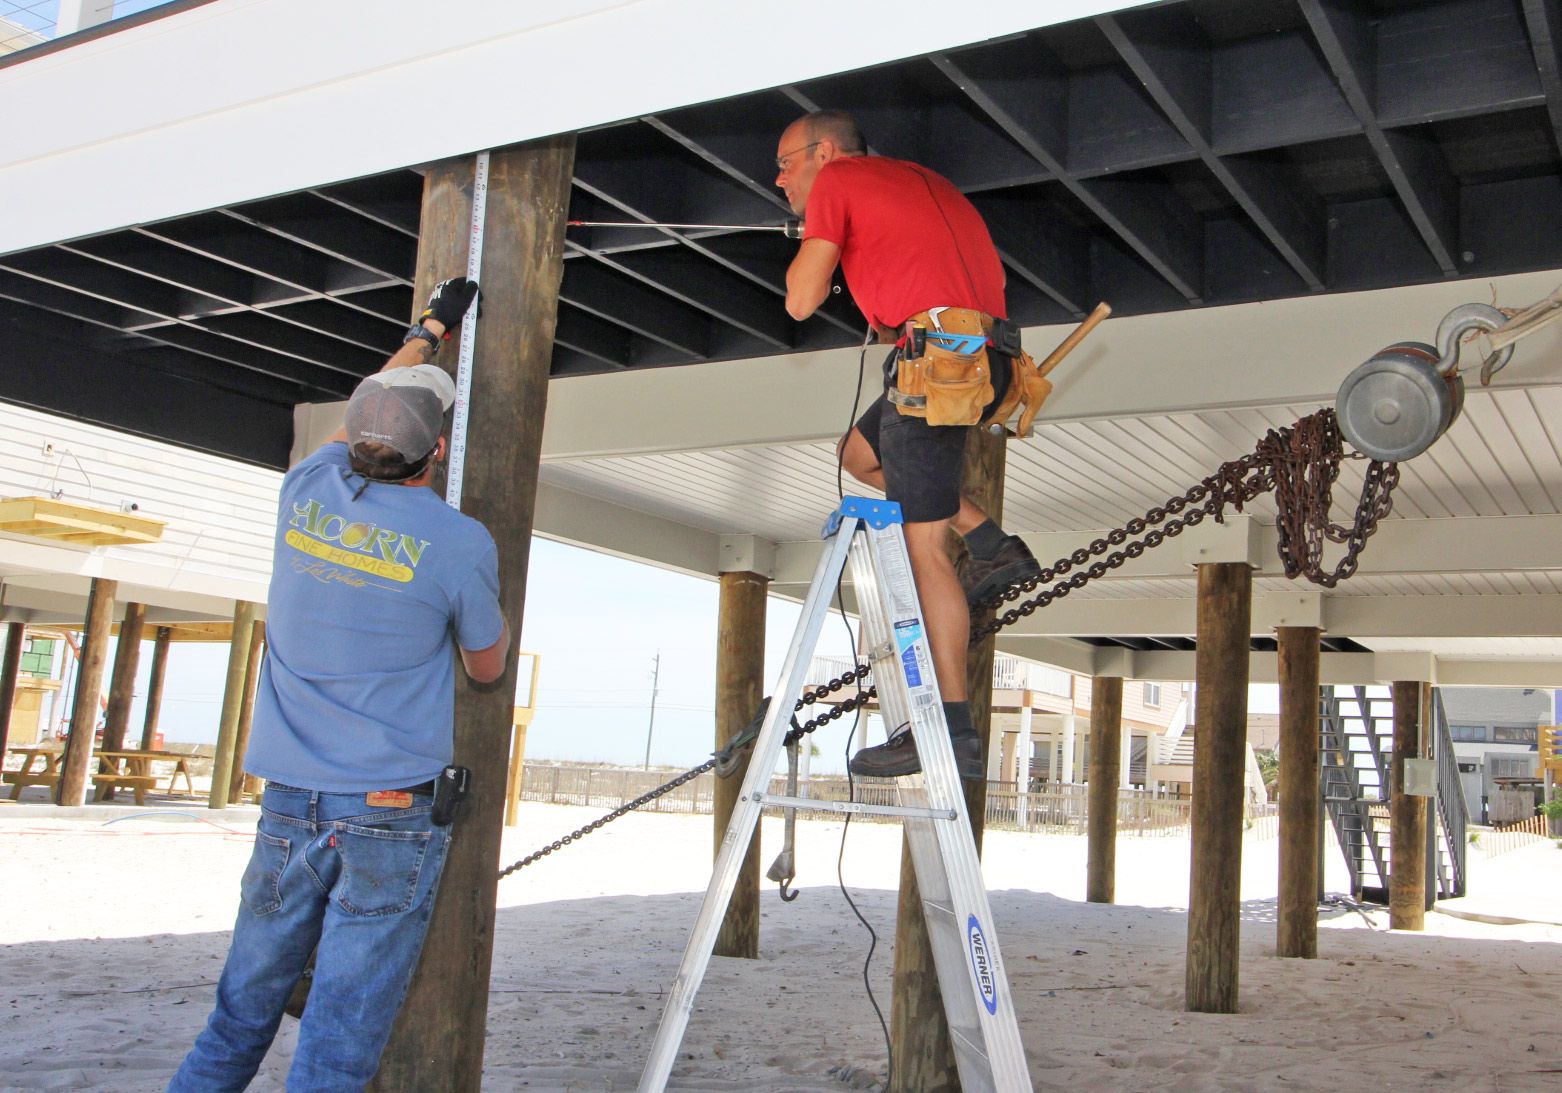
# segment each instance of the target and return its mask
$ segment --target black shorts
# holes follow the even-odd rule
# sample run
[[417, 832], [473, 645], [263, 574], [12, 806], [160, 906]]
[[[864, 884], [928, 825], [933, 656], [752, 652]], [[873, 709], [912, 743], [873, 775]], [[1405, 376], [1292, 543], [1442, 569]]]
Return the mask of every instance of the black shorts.
[[[884, 470], [887, 499], [900, 503], [906, 523], [932, 522], [952, 518], [959, 509], [966, 439], [971, 426], [929, 426], [924, 419], [902, 414], [882, 394], [857, 421], [854, 427], [863, 435]], [[984, 419], [1007, 392], [1011, 375], [1010, 360], [988, 347], [996, 397], [983, 411]], [[885, 362], [886, 388], [892, 381], [896, 349]]]

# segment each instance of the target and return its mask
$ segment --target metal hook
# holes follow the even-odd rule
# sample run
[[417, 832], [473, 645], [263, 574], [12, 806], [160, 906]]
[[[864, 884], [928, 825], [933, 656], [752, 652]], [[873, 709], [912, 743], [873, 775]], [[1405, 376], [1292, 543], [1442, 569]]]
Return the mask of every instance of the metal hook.
[[[1445, 376], [1456, 375], [1464, 337], [1471, 331], [1479, 331], [1489, 334], [1508, 322], [1508, 316], [1496, 307], [1478, 302], [1458, 306], [1445, 315], [1438, 328], [1435, 341], [1441, 355], [1435, 367]], [[1513, 346], [1509, 345], [1489, 355], [1483, 362], [1481, 369], [1482, 384], [1489, 384], [1491, 375], [1502, 368], [1512, 356]]]
[[[785, 813], [783, 828], [783, 848], [767, 872], [767, 879], [778, 883], [780, 898], [785, 902], [793, 902], [801, 892], [789, 888], [795, 877], [795, 834], [796, 810], [789, 808]], [[786, 745], [788, 763], [787, 788], [788, 796], [796, 797], [799, 789], [799, 761], [801, 741], [793, 740]]]

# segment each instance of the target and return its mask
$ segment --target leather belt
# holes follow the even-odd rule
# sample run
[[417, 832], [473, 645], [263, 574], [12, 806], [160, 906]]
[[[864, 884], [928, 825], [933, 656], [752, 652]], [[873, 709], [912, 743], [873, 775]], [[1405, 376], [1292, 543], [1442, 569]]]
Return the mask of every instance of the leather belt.
[[399, 792], [410, 793], [416, 795], [433, 795], [435, 791], [436, 780], [429, 780], [422, 783], [393, 790], [380, 791], [383, 792]]

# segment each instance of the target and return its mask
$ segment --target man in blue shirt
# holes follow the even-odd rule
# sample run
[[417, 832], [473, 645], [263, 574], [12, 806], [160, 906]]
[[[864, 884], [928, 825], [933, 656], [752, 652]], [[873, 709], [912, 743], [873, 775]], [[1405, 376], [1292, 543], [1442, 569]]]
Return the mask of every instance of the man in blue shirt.
[[511, 641], [498, 601], [497, 551], [486, 529], [427, 490], [447, 444], [440, 431], [456, 391], [447, 373], [428, 362], [477, 297], [477, 283], [459, 278], [441, 283], [399, 352], [358, 386], [348, 403], [345, 427], [287, 473], [282, 484], [268, 604], [268, 651], [259, 682], [246, 770], [267, 780], [254, 852], [241, 882], [241, 905], [212, 1016], [168, 1087], [174, 1093], [245, 1089], [271, 1045], [292, 988], [317, 949], [314, 977], [288, 1079], [289, 1089], [360, 1091], [372, 1077], [419, 958], [447, 849], [449, 832], [432, 814], [435, 783], [452, 758], [455, 643], [468, 676], [481, 683], [503, 676]]

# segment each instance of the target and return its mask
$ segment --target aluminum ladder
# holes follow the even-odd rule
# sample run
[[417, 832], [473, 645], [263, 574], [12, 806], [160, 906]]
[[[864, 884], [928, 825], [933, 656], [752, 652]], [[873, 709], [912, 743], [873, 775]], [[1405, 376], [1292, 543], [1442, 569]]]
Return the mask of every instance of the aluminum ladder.
[[[895, 816], [901, 820], [911, 852], [962, 1088], [968, 1092], [1018, 1093], [1032, 1088], [941, 702], [905, 542], [898, 503], [848, 496], [824, 524], [825, 544], [777, 686], [756, 739], [743, 785], [718, 854], [709, 886], [666, 1003], [639, 1088], [644, 1093], [660, 1093], [668, 1081], [744, 857], [762, 811], [767, 807]], [[889, 725], [911, 724], [924, 772], [896, 780], [900, 804], [884, 805], [823, 801], [768, 792], [793, 717], [793, 696], [800, 695], [833, 595], [849, 559], [882, 713]]]

